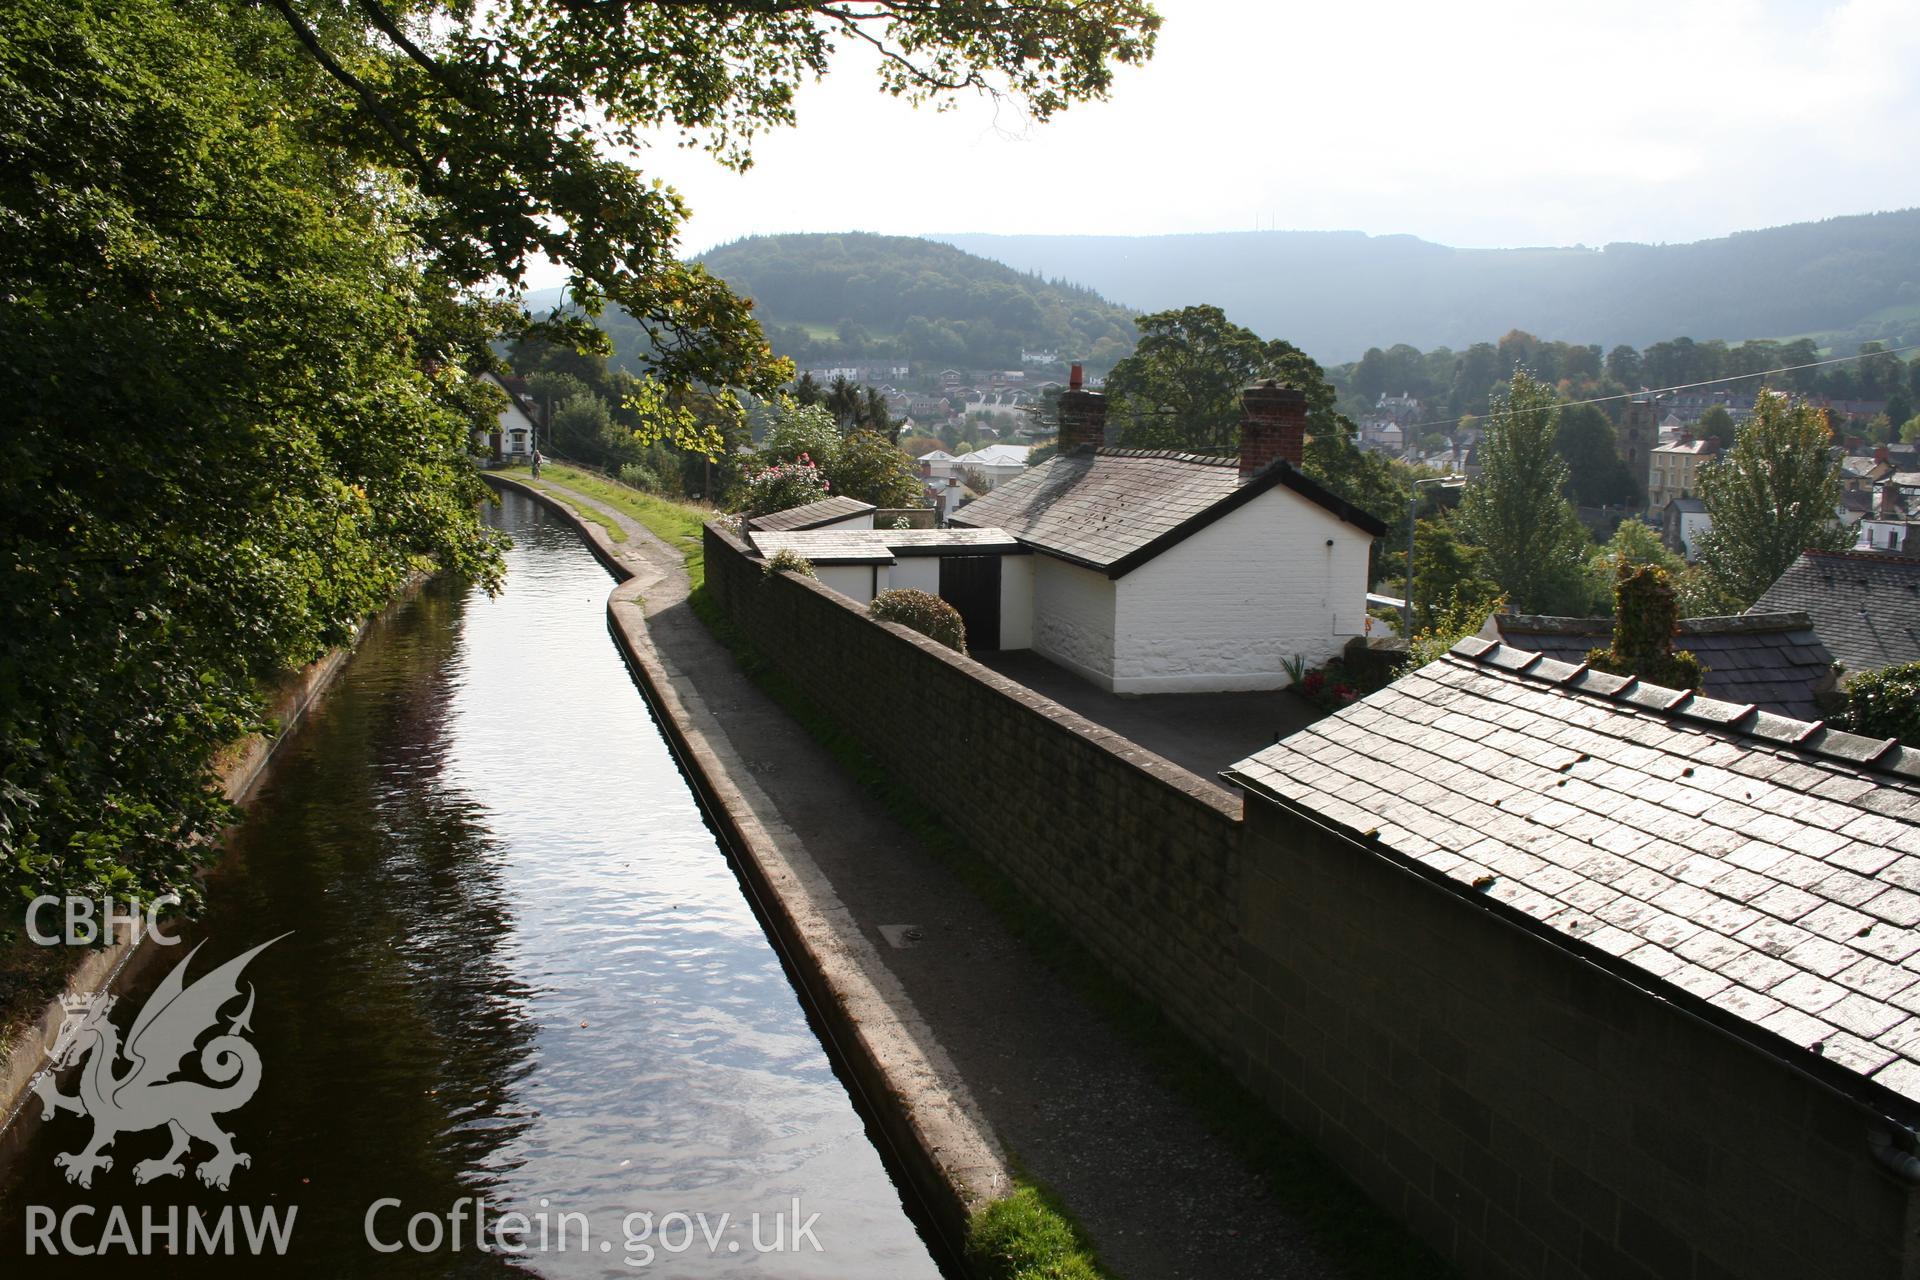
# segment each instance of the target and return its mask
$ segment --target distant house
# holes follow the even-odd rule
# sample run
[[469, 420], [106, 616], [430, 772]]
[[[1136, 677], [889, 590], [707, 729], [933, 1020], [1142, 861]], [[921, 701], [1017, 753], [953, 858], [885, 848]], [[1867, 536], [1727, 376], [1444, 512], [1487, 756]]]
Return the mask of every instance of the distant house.
[[875, 505], [849, 497], [837, 496], [749, 519], [746, 526], [748, 531], [787, 532], [829, 529], [868, 530], [874, 527]]
[[491, 372], [485, 372], [480, 377], [508, 396], [508, 405], [500, 411], [496, 428], [488, 436], [484, 445], [476, 438], [476, 446], [481, 446], [498, 461], [521, 461], [530, 457], [536, 445], [537, 436], [535, 427], [537, 411], [530, 401], [517, 389]]
[[1375, 409], [1377, 415], [1400, 426], [1407, 426], [1417, 422], [1424, 412], [1423, 403], [1406, 391], [1394, 397], [1383, 392], [1377, 397]]
[[1697, 497], [1699, 492], [1699, 477], [1703, 468], [1714, 461], [1718, 453], [1717, 442], [1710, 440], [1683, 440], [1670, 444], [1663, 444], [1653, 449], [1648, 491], [1648, 506], [1651, 511], [1663, 512], [1670, 501], [1679, 498]]
[[965, 478], [977, 475], [988, 491], [1007, 480], [1023, 475], [1027, 469], [1027, 459], [1030, 449], [1025, 446], [994, 444], [955, 458], [952, 462], [953, 474]]
[[1663, 540], [1670, 549], [1680, 554], [1689, 562], [1697, 560], [1700, 550], [1700, 540], [1712, 526], [1712, 520], [1702, 500], [1696, 497], [1676, 497], [1669, 500], [1659, 512]]
[[1806, 551], [1762, 595], [1749, 612], [1805, 611], [1824, 644], [1851, 674], [1878, 670], [1893, 665], [1920, 661], [1920, 559], [1864, 552], [1826, 552]]
[[941, 523], [947, 522], [962, 505], [978, 496], [957, 477], [949, 475], [943, 478], [928, 478], [923, 487], [923, 495], [934, 508]]
[[1286, 663], [1297, 657], [1317, 664], [1364, 630], [1370, 544], [1385, 526], [1311, 481], [1299, 470], [1307, 409], [1302, 393], [1269, 383], [1246, 391], [1239, 459], [1104, 448], [1105, 397], [1074, 388], [1060, 402], [1060, 456], [1003, 484], [952, 517], [959, 526], [1004, 530], [1033, 552], [1032, 648], [1104, 689], [1128, 693], [1281, 688], [1287, 684]]
[[1860, 527], [1860, 542], [1855, 549], [1904, 556], [1920, 556], [1920, 520], [1877, 518], [1862, 519]]
[[952, 479], [957, 473], [954, 466], [958, 457], [942, 449], [937, 449], [919, 456], [916, 460], [923, 477], [941, 480]]
[[1860, 539], [1864, 549], [1908, 556], [1920, 556], [1920, 489], [1903, 487], [1890, 480], [1874, 487], [1872, 509], [1862, 517]]
[[[1824, 719], [1823, 699], [1835, 686], [1834, 657], [1825, 647], [1806, 612], [1787, 612], [1681, 619], [1673, 647], [1693, 652], [1704, 667], [1702, 686], [1706, 695], [1736, 703], [1750, 703], [1770, 713], [1806, 720]], [[1480, 636], [1575, 665], [1584, 662], [1589, 649], [1610, 645], [1614, 623], [1612, 618], [1580, 618], [1493, 614]]]

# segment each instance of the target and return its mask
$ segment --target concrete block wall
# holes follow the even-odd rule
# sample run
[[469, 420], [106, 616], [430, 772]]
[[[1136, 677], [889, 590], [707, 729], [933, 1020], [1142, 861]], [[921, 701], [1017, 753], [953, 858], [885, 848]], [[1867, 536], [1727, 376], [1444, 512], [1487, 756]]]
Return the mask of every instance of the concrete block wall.
[[[788, 574], [765, 577], [739, 541], [710, 525], [705, 542], [707, 588], [764, 657], [788, 675], [968, 842], [1058, 917], [1080, 941], [1177, 1023], [1224, 1058], [1231, 1053], [1238, 969], [1239, 797], [906, 628], [873, 623], [862, 608], [809, 579]], [[929, 749], [928, 725], [944, 726], [937, 749]]]
[[1242, 923], [1246, 985], [1238, 1072], [1279, 1115], [1347, 1170], [1366, 1191], [1471, 1276], [1633, 1277], [1666, 1280], [1907, 1276], [1915, 1189], [1879, 1166], [1868, 1151], [1873, 1113], [1612, 974], [1301, 818], [1258, 801], [1249, 804]]

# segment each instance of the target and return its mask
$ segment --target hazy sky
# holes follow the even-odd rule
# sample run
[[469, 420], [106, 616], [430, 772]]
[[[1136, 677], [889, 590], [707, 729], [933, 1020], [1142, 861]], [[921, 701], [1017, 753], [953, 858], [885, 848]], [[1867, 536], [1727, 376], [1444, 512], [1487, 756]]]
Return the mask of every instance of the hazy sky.
[[1111, 101], [1075, 107], [1046, 126], [1028, 126], [972, 96], [944, 115], [883, 97], [866, 67], [850, 59], [799, 99], [799, 126], [762, 137], [747, 175], [729, 174], [703, 155], [664, 148], [642, 155], [640, 167], [675, 184], [695, 208], [681, 247], [690, 253], [745, 234], [787, 231], [963, 232], [1144, 234], [1271, 227], [1409, 233], [1460, 247], [1687, 240], [1820, 217], [1919, 205], [1920, 15], [1913, 0], [1860, 0], [1831, 4], [1749, 0], [1613, 0], [1609, 3], [1471, 0], [1459, 6], [1397, 0], [1341, 4], [1241, 0], [1158, 0], [1165, 22], [1155, 60], [1118, 76]]

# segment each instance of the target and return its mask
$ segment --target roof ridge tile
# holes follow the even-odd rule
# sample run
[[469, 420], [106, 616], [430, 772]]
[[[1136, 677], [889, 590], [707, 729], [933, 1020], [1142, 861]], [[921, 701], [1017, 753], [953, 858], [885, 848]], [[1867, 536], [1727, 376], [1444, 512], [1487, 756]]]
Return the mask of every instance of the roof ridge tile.
[[1636, 676], [1620, 677], [1582, 665], [1576, 668], [1514, 645], [1470, 636], [1454, 644], [1446, 658], [1524, 680], [1553, 684], [1583, 696], [1624, 704], [1665, 717], [1691, 720], [1773, 746], [1909, 778], [1920, 778], [1920, 750], [1902, 746], [1896, 738], [1873, 739], [1828, 727], [1825, 721], [1804, 722], [1758, 710], [1754, 704], [1740, 704], [1646, 682]]

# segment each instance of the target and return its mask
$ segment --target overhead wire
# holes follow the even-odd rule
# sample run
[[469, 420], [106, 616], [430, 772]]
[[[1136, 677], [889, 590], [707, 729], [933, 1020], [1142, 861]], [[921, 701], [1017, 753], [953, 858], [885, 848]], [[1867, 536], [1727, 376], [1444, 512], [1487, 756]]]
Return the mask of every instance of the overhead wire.
[[[1882, 356], [1896, 356], [1913, 351], [1920, 351], [1920, 343], [1894, 348], [1734, 375], [1654, 389], [1643, 388], [1639, 390], [1558, 403], [1555, 407], [1563, 408], [1658, 396], [1753, 378], [1763, 378], [1776, 374], [1824, 367]], [[1402, 431], [1409, 432], [1431, 427], [1459, 426], [1459, 418], [1418, 423], [1402, 427]], [[1512, 415], [1518, 411], [1494, 411], [1484, 415], [1468, 415], [1481, 422]]]

